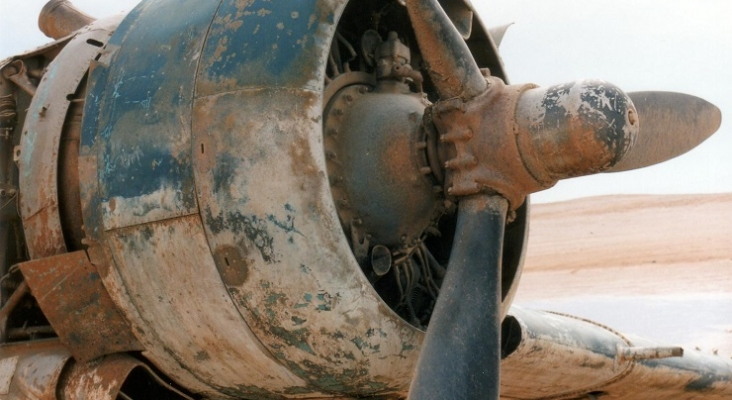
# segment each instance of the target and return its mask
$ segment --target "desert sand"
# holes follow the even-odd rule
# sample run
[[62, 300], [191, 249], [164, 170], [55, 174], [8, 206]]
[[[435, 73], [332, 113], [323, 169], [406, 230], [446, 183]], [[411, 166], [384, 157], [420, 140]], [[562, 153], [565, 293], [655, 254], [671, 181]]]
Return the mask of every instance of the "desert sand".
[[596, 197], [557, 203], [531, 205], [530, 234], [524, 269], [515, 303], [534, 308], [565, 312], [601, 322], [626, 333], [644, 336], [664, 343], [681, 345], [688, 349], [716, 353], [723, 357], [732, 357], [732, 194], [711, 194], [707, 195], [674, 195], [652, 196], [641, 195]]

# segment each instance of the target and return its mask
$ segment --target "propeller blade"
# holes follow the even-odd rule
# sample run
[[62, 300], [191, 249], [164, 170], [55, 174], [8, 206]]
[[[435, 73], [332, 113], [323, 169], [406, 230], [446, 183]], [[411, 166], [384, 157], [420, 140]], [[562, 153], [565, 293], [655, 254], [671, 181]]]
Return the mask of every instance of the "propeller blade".
[[481, 195], [460, 199], [456, 235], [445, 278], [428, 327], [409, 394], [409, 400], [441, 400], [498, 399], [500, 382], [501, 289], [501, 267], [503, 242], [508, 204], [503, 197]]
[[510, 23], [505, 25], [494, 27], [489, 29], [489, 33], [494, 42], [496, 47], [500, 47], [505, 34], [507, 30], [514, 23]]
[[431, 79], [442, 99], [461, 97], [467, 99], [474, 97], [484, 92], [487, 86], [484, 78], [460, 32], [456, 29], [449, 18], [436, 0], [405, 0], [407, 8], [423, 58], [426, 62]]
[[627, 93], [637, 109], [640, 127], [636, 140], [627, 153], [614, 167], [610, 168], [607, 172], [618, 172], [641, 168], [665, 161], [687, 152], [701, 143], [717, 131], [721, 124], [721, 112], [717, 107], [703, 99], [691, 95], [672, 92], [647, 91]]

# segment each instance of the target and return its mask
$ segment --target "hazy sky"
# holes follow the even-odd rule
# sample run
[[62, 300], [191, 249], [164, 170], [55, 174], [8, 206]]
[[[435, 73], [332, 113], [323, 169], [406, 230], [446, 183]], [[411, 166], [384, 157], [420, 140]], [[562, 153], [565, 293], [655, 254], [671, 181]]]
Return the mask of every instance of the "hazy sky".
[[[732, 14], [732, 1], [724, 0], [527, 0], [475, 1], [474, 5], [488, 27], [515, 22], [509, 30], [500, 49], [512, 83], [532, 82], [543, 86], [585, 78], [598, 78], [610, 81], [627, 91], [650, 90], [665, 90], [685, 92], [707, 99], [722, 109], [724, 122], [718, 133], [691, 153], [661, 165], [635, 171], [567, 180], [551, 189], [533, 196], [535, 203], [595, 195], [625, 193], [681, 193], [732, 192], [732, 126], [726, 120], [732, 113], [732, 53], [732, 25], [728, 22]], [[18, 53], [49, 41], [37, 30], [37, 15], [46, 0], [0, 0], [0, 59]], [[92, 0], [75, 0], [74, 4], [89, 14], [100, 17], [131, 9], [139, 0], [96, 1]]]

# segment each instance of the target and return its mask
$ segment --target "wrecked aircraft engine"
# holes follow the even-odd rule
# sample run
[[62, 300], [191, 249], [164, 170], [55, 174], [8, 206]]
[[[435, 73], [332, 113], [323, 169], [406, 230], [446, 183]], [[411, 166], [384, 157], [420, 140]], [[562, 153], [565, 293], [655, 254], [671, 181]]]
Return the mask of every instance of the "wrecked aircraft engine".
[[[540, 340], [556, 359], [571, 356], [573, 346], [612, 372], [620, 364], [622, 373], [570, 387], [559, 383], [536, 390], [555, 399], [609, 392], [624, 397], [652, 384], [632, 376], [656, 372], [635, 345], [596, 328], [516, 310], [500, 330], [517, 287], [528, 228], [526, 196], [568, 177], [646, 166], [681, 154], [711, 135], [719, 126], [720, 110], [703, 100], [680, 94], [628, 94], [604, 81], [581, 81], [543, 88], [508, 84], [492, 37], [464, 0], [422, 1], [371, 0], [234, 1], [146, 0], [124, 17], [93, 21], [63, 1], [51, 0], [39, 24], [57, 41], [0, 63], [0, 140], [3, 260], [0, 365], [0, 399], [74, 399], [455, 398], [499, 398], [501, 356], [508, 362], [502, 396], [538, 399], [519, 384], [525, 342]], [[690, 398], [701, 393], [722, 398], [730, 394], [730, 374], [714, 357], [654, 360], [665, 376], [682, 371]], [[668, 140], [661, 146], [645, 124], [670, 134], [692, 134], [692, 143]], [[577, 335], [552, 338], [542, 321]], [[679, 115], [672, 127], [668, 121], [647, 109]]]

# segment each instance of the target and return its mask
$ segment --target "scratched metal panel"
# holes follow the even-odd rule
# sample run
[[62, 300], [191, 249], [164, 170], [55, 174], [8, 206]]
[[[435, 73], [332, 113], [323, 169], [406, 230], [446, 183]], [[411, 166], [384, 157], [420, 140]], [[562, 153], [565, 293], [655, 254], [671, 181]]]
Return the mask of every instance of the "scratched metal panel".
[[90, 61], [100, 52], [100, 48], [88, 43], [89, 39], [105, 44], [120, 18], [94, 23], [81, 31], [72, 39], [48, 67], [29, 108], [21, 139], [21, 153], [18, 161], [20, 193], [20, 209], [30, 257], [34, 259], [60, 254], [66, 251], [59, 213], [58, 184], [59, 150], [62, 132], [70, 103], [67, 96], [75, 93], [79, 84], [88, 70]]
[[197, 97], [248, 87], [295, 87], [319, 90], [323, 82], [321, 74], [327, 59], [319, 49], [330, 49], [333, 25], [344, 5], [345, 0], [311, 0], [289, 1], [254, 0], [248, 1], [224, 0], [216, 15], [202, 57], [197, 86]]
[[320, 93], [306, 90], [282, 89], [257, 89], [206, 97], [196, 101], [194, 114], [195, 164], [199, 201], [208, 239], [225, 285], [253, 332], [274, 357], [312, 385], [327, 391], [365, 395], [407, 391], [423, 334], [397, 316], [381, 301], [361, 272], [344, 237], [332, 200], [325, 170], [320, 123]]
[[101, 208], [105, 229], [112, 229], [196, 213], [197, 209], [191, 163], [190, 113], [195, 74], [206, 34], [218, 2], [193, 0], [162, 0], [144, 2], [127, 17], [110, 41], [110, 48], [118, 49], [106, 64], [105, 80], [96, 82], [88, 98], [100, 112], [85, 117], [84, 123], [97, 126], [94, 133], [83, 135], [82, 146], [97, 146], [99, 182], [98, 194], [101, 198]]
[[[198, 215], [167, 220], [108, 232], [108, 241], [116, 266], [116, 274], [107, 275], [104, 279], [111, 293], [125, 292], [136, 311], [126, 313], [134, 319], [132, 323], [147, 349], [146, 356], [167, 374], [179, 366], [196, 376], [213, 391], [235, 397], [256, 398], [276, 397], [285, 394], [300, 394], [313, 391], [305, 389], [306, 383], [295, 376], [268, 354], [242, 318], [223, 284], [212, 258]], [[187, 387], [200, 387], [201, 383], [177, 380]]]

